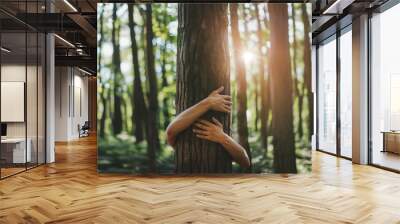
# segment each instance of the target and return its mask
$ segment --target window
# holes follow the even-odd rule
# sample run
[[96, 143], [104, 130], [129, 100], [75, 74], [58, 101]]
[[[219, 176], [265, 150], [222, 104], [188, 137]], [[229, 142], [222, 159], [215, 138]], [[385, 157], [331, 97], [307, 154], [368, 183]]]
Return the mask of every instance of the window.
[[351, 25], [348, 31], [344, 33], [340, 36], [340, 154], [345, 157], [352, 158], [352, 40]]
[[45, 47], [46, 41], [44, 33], [31, 26], [27, 26], [22, 20], [19, 20], [11, 15], [16, 14], [22, 16], [28, 13], [40, 13], [44, 10], [42, 7], [45, 2], [37, 0], [33, 2], [21, 1], [0, 1], [0, 7], [15, 10], [15, 12], [9, 14], [0, 11], [0, 83], [1, 81], [0, 102], [2, 137], [0, 147], [0, 179], [18, 173], [45, 163], [45, 60], [46, 56]]
[[371, 48], [371, 99], [371, 109], [370, 113], [371, 125], [372, 154], [371, 155], [373, 164], [393, 169], [400, 170], [400, 150], [398, 150], [400, 146], [400, 105], [399, 101], [400, 95], [400, 64], [398, 59], [400, 50], [400, 30], [396, 28], [400, 19], [400, 5], [397, 5], [381, 13], [374, 15], [371, 19], [371, 41], [372, 39]]
[[336, 153], [336, 94], [336, 78], [337, 74], [336, 69], [336, 40], [334, 36], [331, 40], [326, 42], [319, 46], [318, 51], [318, 149], [324, 151], [332, 153]]

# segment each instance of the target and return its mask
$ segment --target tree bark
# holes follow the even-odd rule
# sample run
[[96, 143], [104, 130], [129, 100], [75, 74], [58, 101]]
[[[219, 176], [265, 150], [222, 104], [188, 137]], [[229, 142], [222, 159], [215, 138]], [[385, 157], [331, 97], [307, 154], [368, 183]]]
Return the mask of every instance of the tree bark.
[[[162, 111], [163, 117], [163, 124], [165, 130], [168, 126], [170, 122], [170, 117], [168, 108], [169, 104], [168, 96], [164, 96], [163, 101], [163, 107]], [[166, 60], [165, 56], [166, 48], [166, 40], [163, 47], [163, 53], [160, 54], [164, 54], [164, 55], [162, 59], [161, 71], [162, 75], [162, 88], [164, 88], [168, 87], [168, 82], [166, 72]]]
[[104, 34], [103, 36], [104, 28], [104, 21], [103, 23], [104, 17], [104, 9], [103, 7], [100, 13], [100, 33], [103, 35], [100, 35], [99, 44], [99, 48], [100, 50], [98, 58], [98, 78], [101, 89], [101, 91], [99, 91], [100, 98], [103, 108], [100, 119], [99, 133], [100, 139], [104, 139], [105, 135], [105, 123], [107, 108], [107, 101], [105, 95], [105, 86], [101, 77], [101, 71], [102, 65], [101, 67], [102, 58], [101, 49], [102, 51], [102, 46], [104, 39]]
[[[179, 4], [178, 9], [178, 47], [177, 70], [177, 98], [176, 105], [177, 113], [180, 113], [208, 96], [214, 90], [221, 86], [225, 87], [223, 94], [230, 95], [230, 70], [228, 40], [228, 29], [227, 4]], [[229, 173], [232, 169], [232, 159], [222, 146], [218, 144], [197, 138], [193, 133], [191, 127], [178, 135], [175, 148], [176, 164], [176, 173]], [[225, 133], [230, 134], [230, 118], [229, 114], [209, 111], [201, 118], [209, 120], [213, 116], [223, 124]]]
[[[160, 51], [161, 59], [161, 64], [162, 84], [162, 88], [164, 88], [168, 87], [168, 83], [166, 65], [167, 61], [166, 60], [167, 47], [168, 41], [169, 31], [167, 25], [168, 25], [166, 20], [168, 15], [166, 12], [166, 8], [162, 9], [165, 10], [163, 16], [163, 20], [159, 23], [163, 26], [159, 29], [164, 29], [164, 33], [165, 31], [167, 36], [161, 48], [161, 53]], [[165, 130], [168, 126], [170, 122], [170, 116], [168, 108], [169, 107], [169, 103], [168, 96], [164, 96], [163, 101], [162, 99], [163, 105], [162, 113], [163, 115], [163, 124]]]
[[309, 133], [308, 138], [311, 142], [311, 138], [313, 131], [313, 95], [312, 91], [311, 68], [311, 48], [309, 35], [310, 31], [310, 22], [309, 17], [307, 11], [306, 4], [302, 4], [302, 19], [304, 27], [304, 44], [303, 42], [304, 50], [303, 54], [304, 60], [304, 84], [307, 95], [308, 107], [308, 127]]
[[129, 97], [128, 100], [126, 98], [122, 97], [121, 99], [123, 112], [122, 121], [123, 119], [123, 130], [125, 130], [128, 134], [129, 128], [129, 124], [128, 109], [128, 105], [127, 101], [129, 101]]
[[[270, 70], [270, 66], [268, 66], [267, 73], [268, 73], [266, 82], [265, 93], [264, 93], [267, 100], [266, 110], [267, 118], [267, 129], [268, 131], [271, 127], [271, 121], [270, 117], [271, 111], [271, 92], [270, 75], [271, 71]], [[265, 27], [268, 32], [268, 37], [270, 34], [270, 29], [269, 20], [267, 16], [264, 16], [264, 23]], [[269, 63], [270, 59], [270, 50], [271, 49], [267, 48], [267, 53], [266, 57], [267, 59], [267, 63]], [[264, 11], [265, 15], [268, 14], [268, 4], [264, 4]], [[267, 136], [272, 136], [271, 132], [267, 132]], [[264, 153], [267, 153], [268, 149], [266, 147], [266, 152]]]
[[292, 60], [293, 68], [293, 84], [295, 92], [295, 98], [297, 98], [298, 114], [297, 127], [297, 131], [301, 139], [303, 135], [303, 128], [302, 126], [303, 122], [302, 115], [303, 105], [302, 98], [303, 100], [302, 88], [300, 88], [300, 84], [297, 73], [297, 50], [298, 44], [297, 46], [296, 23], [296, 15], [295, 11], [294, 4], [292, 4], [291, 9], [292, 30], [293, 36], [293, 56]]
[[146, 115], [147, 115], [147, 108], [144, 97], [140, 72], [140, 67], [138, 59], [138, 49], [136, 39], [135, 27], [134, 16], [134, 7], [133, 3], [128, 5], [129, 22], [131, 42], [132, 61], [134, 69], [133, 92], [133, 103], [132, 101], [133, 109], [132, 118], [132, 123], [135, 127], [134, 132], [135, 139], [137, 143], [143, 141], [144, 139]]
[[261, 125], [261, 143], [262, 147], [266, 149], [266, 152], [268, 147], [267, 136], [268, 113], [267, 109], [268, 105], [266, 91], [266, 82], [264, 64], [265, 63], [263, 54], [262, 50], [264, 43], [264, 41], [262, 33], [262, 29], [259, 12], [258, 5], [260, 4], [256, 4], [256, 8], [255, 8], [257, 24], [258, 48], [258, 54], [259, 76], [260, 93], [261, 99], [261, 109], [260, 113]]
[[122, 93], [120, 84], [121, 80], [121, 76], [120, 63], [121, 65], [120, 52], [119, 39], [120, 31], [119, 24], [117, 24], [117, 14], [116, 16], [117, 8], [117, 4], [114, 4], [112, 18], [113, 18], [112, 29], [112, 37], [113, 53], [112, 57], [114, 78], [114, 86], [113, 90], [114, 100], [114, 110], [112, 122], [114, 136], [122, 132], [122, 115], [121, 106], [122, 102], [121, 95]]
[[271, 68], [271, 89], [272, 94], [271, 98], [273, 119], [272, 124], [274, 153], [274, 171], [277, 173], [297, 173], [296, 164], [293, 128], [293, 97], [292, 93], [293, 89], [291, 77], [291, 69], [289, 48], [288, 25], [288, 9], [287, 4], [269, 4], [268, 8], [270, 19], [271, 58], [269, 64]]
[[155, 70], [154, 56], [153, 41], [154, 33], [153, 35], [152, 14], [152, 8], [151, 4], [146, 4], [146, 59], [147, 75], [149, 83], [149, 91], [148, 100], [149, 104], [147, 120], [147, 134], [146, 134], [148, 146], [149, 172], [156, 172], [156, 152], [160, 149], [159, 134], [159, 120], [158, 91], [157, 80]]
[[[247, 86], [245, 65], [242, 57], [243, 55], [243, 49], [240, 35], [238, 26], [238, 5], [235, 3], [230, 3], [231, 28], [232, 32], [232, 36], [234, 52], [234, 60], [236, 68], [237, 94], [237, 125], [239, 140], [239, 144], [244, 147], [249, 157], [250, 163], [251, 164], [251, 158], [252, 158], [249, 144], [248, 140], [248, 136], [247, 111]], [[252, 168], [251, 166], [244, 171], [251, 172]]]

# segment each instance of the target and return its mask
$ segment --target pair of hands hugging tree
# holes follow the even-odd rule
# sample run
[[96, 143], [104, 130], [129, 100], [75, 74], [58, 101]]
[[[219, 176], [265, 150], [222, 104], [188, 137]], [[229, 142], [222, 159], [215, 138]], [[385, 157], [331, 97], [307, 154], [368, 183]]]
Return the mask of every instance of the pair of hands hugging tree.
[[225, 87], [221, 87], [216, 90], [212, 91], [209, 96], [179, 114], [169, 125], [166, 131], [168, 144], [175, 146], [177, 136], [183, 131], [193, 125], [193, 133], [199, 138], [217, 143], [223, 146], [224, 149], [231, 155], [232, 159], [240, 165], [240, 166], [245, 168], [250, 166], [250, 161], [245, 149], [230, 136], [224, 132], [222, 124], [214, 117], [209, 121], [199, 118], [208, 111], [216, 111], [230, 114], [232, 105], [231, 96], [221, 94]]

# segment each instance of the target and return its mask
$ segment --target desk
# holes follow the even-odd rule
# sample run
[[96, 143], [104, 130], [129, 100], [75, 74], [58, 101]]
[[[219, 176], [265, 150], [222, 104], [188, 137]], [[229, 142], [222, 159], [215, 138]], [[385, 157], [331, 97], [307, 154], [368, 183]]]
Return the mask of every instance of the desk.
[[383, 151], [381, 152], [391, 152], [393, 153], [400, 154], [400, 132], [388, 131], [384, 132], [382, 132], [383, 134]]
[[18, 164], [22, 163], [31, 162], [31, 145], [32, 143], [30, 138], [28, 138], [26, 142], [28, 143], [26, 149], [27, 149], [25, 153], [25, 138], [4, 138], [6, 139], [1, 139], [1, 141], [2, 159], [6, 159], [6, 163], [11, 163]]

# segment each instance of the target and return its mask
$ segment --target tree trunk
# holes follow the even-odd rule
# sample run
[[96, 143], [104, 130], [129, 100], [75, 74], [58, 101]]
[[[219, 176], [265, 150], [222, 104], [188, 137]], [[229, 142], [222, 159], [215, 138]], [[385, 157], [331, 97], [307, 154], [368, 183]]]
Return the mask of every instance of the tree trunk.
[[266, 86], [265, 72], [264, 65], [265, 63], [263, 54], [262, 50], [264, 43], [262, 32], [262, 28], [260, 19], [258, 5], [260, 4], [256, 4], [256, 8], [255, 8], [257, 24], [258, 48], [257, 46], [258, 54], [259, 76], [260, 93], [261, 99], [261, 109], [260, 113], [261, 125], [261, 143], [262, 147], [268, 151], [267, 148], [268, 148], [267, 135], [268, 113], [267, 108], [268, 101], [267, 103]]
[[127, 134], [129, 131], [129, 124], [128, 109], [128, 105], [127, 101], [129, 101], [129, 97], [128, 100], [126, 98], [122, 97], [121, 100], [122, 100], [123, 116], [123, 130], [125, 130]]
[[[162, 88], [164, 88], [168, 87], [168, 83], [166, 71], [166, 63], [167, 43], [168, 43], [167, 39], [169, 35], [169, 31], [167, 25], [166, 19], [168, 15], [164, 14], [162, 24], [164, 30], [167, 34], [167, 38], [165, 39], [163, 44], [161, 48], [161, 54], [160, 52], [161, 58], [161, 64], [162, 84]], [[163, 101], [163, 107], [162, 111], [163, 117], [163, 124], [165, 130], [168, 126], [170, 122], [170, 117], [168, 107], [169, 103], [168, 96], [164, 96]]]
[[146, 55], [147, 73], [149, 84], [149, 91], [148, 100], [149, 104], [147, 120], [147, 126], [148, 126], [146, 135], [148, 144], [149, 172], [156, 172], [156, 152], [160, 149], [159, 134], [159, 118], [158, 114], [159, 110], [158, 103], [158, 94], [157, 79], [155, 69], [153, 43], [152, 13], [152, 8], [151, 4], [146, 4]]
[[122, 116], [121, 105], [122, 101], [121, 96], [122, 93], [120, 84], [121, 80], [121, 73], [120, 66], [121, 62], [120, 55], [120, 50], [119, 41], [120, 29], [119, 27], [116, 14], [117, 10], [117, 4], [114, 4], [112, 18], [113, 18], [112, 29], [112, 37], [113, 53], [112, 58], [114, 78], [114, 86], [113, 90], [114, 100], [114, 106], [113, 121], [112, 123], [114, 136], [122, 132]]
[[[101, 91], [99, 91], [100, 98], [103, 108], [100, 119], [99, 133], [100, 139], [104, 139], [105, 135], [105, 123], [107, 108], [107, 101], [105, 95], [105, 86], [101, 77], [101, 68], [102, 68], [101, 64], [102, 60], [102, 55], [103, 54], [99, 53], [98, 60], [98, 78], [101, 89]], [[103, 23], [104, 15], [104, 9], [103, 7], [100, 13], [100, 33], [103, 34], [104, 30], [104, 21]], [[100, 35], [99, 43], [99, 47], [100, 51], [101, 52], [104, 39], [104, 35]]]
[[303, 105], [302, 101], [303, 97], [302, 92], [303, 92], [301, 87], [300, 89], [300, 83], [297, 74], [297, 50], [298, 44], [297, 46], [296, 25], [296, 15], [295, 11], [294, 4], [292, 4], [291, 9], [292, 30], [293, 36], [293, 48], [292, 46], [293, 52], [293, 56], [292, 60], [293, 68], [293, 82], [295, 94], [294, 94], [297, 99], [298, 112], [297, 129], [298, 135], [299, 133], [299, 138], [301, 139], [303, 135], [303, 130], [302, 126], [303, 122], [302, 117], [302, 112], [303, 108], [302, 105]]
[[[242, 57], [243, 53], [243, 49], [240, 36], [238, 25], [238, 5], [235, 3], [231, 3], [230, 8], [231, 24], [233, 45], [234, 51], [234, 59], [236, 68], [237, 94], [237, 126], [239, 138], [239, 144], [245, 148], [250, 160], [251, 165], [251, 158], [252, 158], [249, 144], [248, 139], [247, 113], [247, 86], [245, 65]], [[251, 172], [252, 167], [250, 166], [246, 171]]]
[[[255, 111], [254, 116], [255, 114], [254, 123], [254, 127], [256, 132], [258, 131], [259, 109], [259, 102], [258, 91], [259, 93], [258, 86], [258, 80], [256, 75], [254, 75], [252, 80], [254, 84], [254, 96], [255, 100], [254, 101]], [[242, 4], [242, 8], [244, 24], [244, 32], [246, 40], [248, 38], [250, 37], [248, 28], [247, 17], [246, 8], [244, 4]]]
[[135, 127], [134, 132], [135, 139], [137, 143], [138, 143], [144, 140], [145, 126], [146, 117], [147, 113], [147, 108], [145, 102], [140, 72], [140, 67], [138, 59], [138, 49], [136, 39], [135, 27], [134, 16], [134, 4], [129, 4], [128, 6], [129, 22], [131, 42], [132, 60], [133, 65], [134, 69], [133, 94], [133, 103], [132, 101], [133, 109], [132, 118], [132, 123]]
[[[103, 83], [100, 75], [99, 76], [99, 81], [102, 87], [102, 89], [100, 93], [100, 99], [103, 106], [103, 109], [100, 120], [99, 134], [101, 139], [104, 139], [105, 135], [105, 124], [107, 109], [107, 102], [105, 94], [105, 87], [104, 83]], [[100, 74], [100, 70], [99, 73]]]
[[[265, 93], [264, 93], [267, 100], [266, 110], [267, 118], [267, 129], [268, 131], [271, 127], [271, 121], [270, 117], [271, 111], [271, 97], [270, 99], [271, 94], [270, 73], [271, 75], [270, 66], [268, 66], [268, 71], [267, 69], [268, 75], [266, 82]], [[264, 24], [267, 31], [269, 31], [268, 33], [270, 36], [270, 30], [269, 20], [267, 16], [264, 16]], [[269, 63], [270, 59], [270, 52], [269, 54], [270, 49], [268, 47], [267, 49], [267, 53], [266, 57], [267, 59], [267, 63]], [[264, 4], [264, 11], [265, 15], [268, 14], [268, 4]], [[272, 136], [271, 132], [267, 132], [267, 136]], [[267, 149], [266, 147], [266, 152], [264, 153], [267, 153]]]
[[[177, 113], [180, 113], [208, 96], [214, 90], [221, 86], [225, 87], [223, 94], [230, 95], [230, 70], [228, 40], [228, 29], [227, 4], [179, 4], [178, 9], [178, 47], [177, 70], [177, 98], [176, 105]], [[232, 169], [232, 159], [222, 146], [218, 144], [197, 138], [193, 133], [191, 126], [177, 137], [175, 150], [176, 156], [176, 173], [229, 173]], [[209, 111], [202, 117], [209, 120], [213, 116], [223, 124], [225, 133], [230, 134], [230, 118], [229, 114]]]
[[271, 55], [269, 64], [271, 68], [271, 89], [272, 113], [273, 119], [272, 124], [274, 153], [274, 171], [278, 173], [297, 173], [296, 164], [293, 128], [293, 104], [291, 71], [289, 45], [288, 28], [288, 9], [287, 4], [269, 4], [268, 8], [270, 19], [270, 25]]
[[314, 113], [313, 106], [313, 95], [312, 91], [311, 70], [311, 48], [309, 35], [310, 29], [310, 22], [309, 17], [307, 11], [306, 4], [302, 4], [302, 19], [304, 27], [304, 51], [303, 55], [304, 59], [304, 83], [305, 89], [307, 93], [308, 109], [308, 129], [309, 131], [308, 140], [311, 140], [311, 138], [313, 131], [313, 111]]

